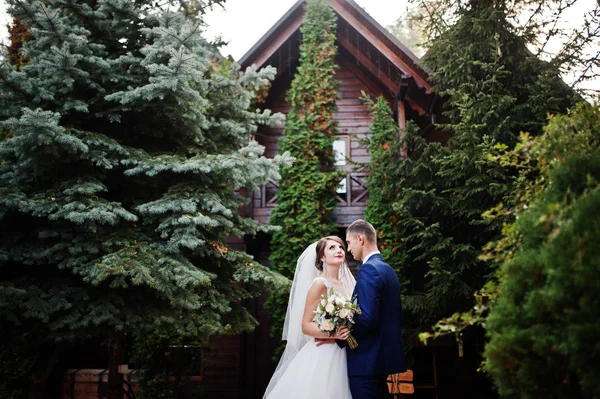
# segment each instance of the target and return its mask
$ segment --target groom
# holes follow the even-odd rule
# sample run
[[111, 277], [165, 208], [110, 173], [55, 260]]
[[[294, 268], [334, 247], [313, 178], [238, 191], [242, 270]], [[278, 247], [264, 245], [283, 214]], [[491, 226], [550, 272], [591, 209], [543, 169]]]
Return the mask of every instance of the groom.
[[360, 268], [354, 293], [358, 298], [358, 302], [363, 314], [356, 317], [356, 323], [351, 331], [359, 345], [355, 350], [347, 349], [347, 365], [352, 397], [364, 399], [389, 397], [386, 380], [388, 375], [406, 371], [401, 331], [402, 325], [401, 290], [398, 278], [395, 272], [383, 259], [377, 247], [377, 236], [374, 227], [366, 221], [358, 219], [347, 228], [346, 235], [347, 248], [354, 258], [363, 262]]

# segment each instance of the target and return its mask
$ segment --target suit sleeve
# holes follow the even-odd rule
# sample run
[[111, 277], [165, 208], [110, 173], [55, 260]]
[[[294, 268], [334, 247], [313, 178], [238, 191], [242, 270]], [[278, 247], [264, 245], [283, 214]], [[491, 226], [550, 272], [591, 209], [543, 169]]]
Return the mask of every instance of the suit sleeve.
[[358, 297], [358, 303], [362, 312], [357, 318], [352, 332], [357, 338], [368, 333], [377, 328], [380, 315], [380, 307], [382, 288], [383, 283], [381, 277], [373, 265], [366, 263], [360, 269], [355, 290]]
[[342, 340], [336, 339], [335, 341], [338, 346], [339, 347], [343, 349], [344, 348], [347, 346], [347, 342], [346, 340]]

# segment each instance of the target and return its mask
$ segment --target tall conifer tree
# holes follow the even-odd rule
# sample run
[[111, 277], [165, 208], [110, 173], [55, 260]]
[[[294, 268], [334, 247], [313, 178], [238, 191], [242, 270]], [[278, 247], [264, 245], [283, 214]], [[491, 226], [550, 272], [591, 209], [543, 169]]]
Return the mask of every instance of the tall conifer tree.
[[[337, 83], [334, 78], [336, 67], [334, 60], [337, 50], [335, 45], [336, 29], [336, 17], [332, 8], [322, 0], [308, 0], [306, 4], [306, 14], [301, 30], [300, 62], [287, 96], [291, 109], [286, 117], [285, 133], [279, 143], [281, 151], [288, 151], [295, 159], [293, 166], [282, 168], [282, 177], [277, 197], [277, 205], [271, 217], [271, 223], [281, 226], [281, 230], [273, 234], [271, 242], [272, 253], [270, 259], [272, 268], [287, 276], [292, 277], [298, 257], [306, 246], [321, 237], [335, 232], [335, 226], [329, 214], [336, 204], [335, 189], [341, 177], [334, 169], [333, 143], [336, 126], [333, 116], [336, 106]], [[274, 308], [274, 336], [279, 334], [287, 295], [283, 293], [273, 299], [281, 305]]]
[[240, 71], [237, 65], [221, 60], [216, 49], [202, 37], [202, 16], [189, 13], [204, 2], [181, 2], [180, 13], [172, 3], [162, 7], [153, 1], [102, 0], [93, 2], [9, 0], [9, 12], [20, 19], [34, 37], [22, 45], [29, 63], [18, 70], [5, 61], [0, 65], [0, 127], [9, 131], [8, 139], [0, 144], [0, 304], [0, 324], [16, 344], [28, 344], [19, 333], [33, 336], [29, 343], [51, 348], [54, 343], [97, 337], [111, 344], [110, 387], [118, 386], [116, 366], [123, 334], [164, 329], [182, 336], [209, 336], [219, 333], [237, 333], [252, 329], [256, 322], [241, 305], [244, 299], [263, 291], [265, 284], [286, 280], [254, 262], [248, 255], [227, 245], [227, 238], [269, 229], [241, 216], [238, 210], [245, 200], [238, 192], [243, 189], [253, 190], [269, 179], [279, 179], [278, 168], [286, 157], [263, 158], [263, 148], [250, 138], [257, 124], [281, 122], [280, 116], [249, 111], [256, 90], [274, 77], [274, 69]]
[[447, 123], [438, 127], [452, 132], [453, 137], [447, 145], [421, 143], [417, 140], [407, 144], [417, 146], [409, 151], [411, 162], [401, 163], [399, 201], [395, 204], [401, 236], [408, 256], [407, 263], [426, 271], [426, 281], [423, 287], [405, 297], [405, 305], [424, 326], [458, 310], [471, 308], [472, 294], [488, 280], [492, 264], [479, 259], [482, 247], [501, 232], [502, 218], [488, 220], [481, 216], [484, 212], [502, 202], [512, 191], [512, 171], [503, 167], [486, 155], [496, 145], [514, 146], [521, 131], [528, 131], [535, 135], [539, 134], [548, 114], [561, 111], [573, 103], [573, 93], [562, 83], [556, 69], [538, 59], [527, 50], [523, 39], [515, 35], [506, 17], [508, 11], [501, 2], [479, 1], [460, 6], [456, 24], [436, 36], [424, 62], [431, 70], [436, 92], [445, 99]]

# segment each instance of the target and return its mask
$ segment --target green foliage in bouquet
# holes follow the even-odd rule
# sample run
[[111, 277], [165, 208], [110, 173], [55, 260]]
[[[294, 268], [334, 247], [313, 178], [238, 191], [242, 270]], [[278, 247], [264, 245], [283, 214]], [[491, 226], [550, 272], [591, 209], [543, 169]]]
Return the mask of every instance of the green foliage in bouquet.
[[[321, 298], [314, 312], [313, 320], [318, 326], [321, 331], [326, 333], [331, 337], [341, 327], [346, 327], [351, 329], [355, 323], [354, 316], [362, 314], [356, 295], [350, 300], [336, 294], [332, 287], [329, 291], [321, 295]], [[351, 334], [346, 341], [351, 349], [357, 349], [358, 343]]]

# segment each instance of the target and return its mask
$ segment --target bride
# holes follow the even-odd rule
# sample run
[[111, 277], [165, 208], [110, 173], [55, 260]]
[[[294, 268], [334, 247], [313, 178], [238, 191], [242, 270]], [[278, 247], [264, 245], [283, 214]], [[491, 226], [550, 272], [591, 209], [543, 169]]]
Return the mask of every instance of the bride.
[[306, 398], [351, 399], [347, 371], [345, 350], [336, 345], [327, 345], [317, 346], [314, 338], [328, 338], [346, 340], [351, 331], [343, 327], [330, 337], [319, 329], [312, 320], [321, 296], [332, 288], [338, 294], [350, 299], [356, 283], [345, 262], [345, 243], [338, 237], [330, 236], [323, 238], [307, 247], [298, 260], [289, 299], [284, 326], [282, 339], [287, 341], [285, 350], [266, 390], [264, 398], [272, 399], [293, 398], [297, 399]]

